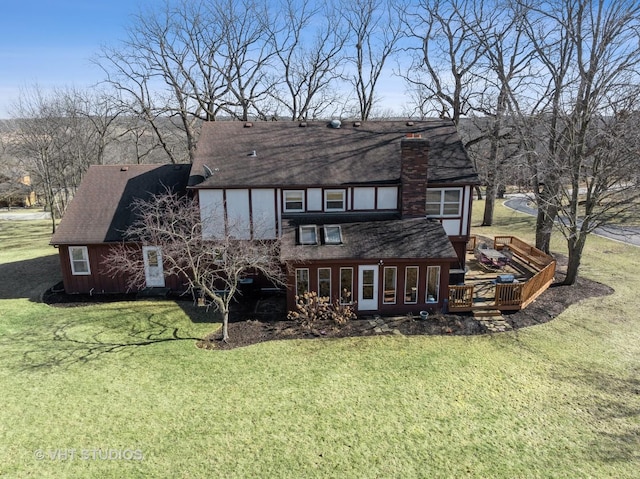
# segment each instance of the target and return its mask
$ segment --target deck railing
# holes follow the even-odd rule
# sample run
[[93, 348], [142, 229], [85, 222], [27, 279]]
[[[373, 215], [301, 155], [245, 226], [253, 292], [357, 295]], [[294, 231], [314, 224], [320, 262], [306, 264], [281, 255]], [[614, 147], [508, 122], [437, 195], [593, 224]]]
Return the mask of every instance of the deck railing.
[[489, 307], [501, 310], [517, 310], [525, 308], [549, 287], [554, 280], [556, 265], [554, 258], [538, 249], [513, 236], [499, 236], [494, 239], [494, 249], [508, 249], [520, 259], [528, 263], [537, 271], [528, 281], [521, 283], [496, 283], [494, 302], [490, 305], [474, 306], [473, 301], [474, 285], [449, 286], [449, 310], [454, 312], [469, 311], [476, 309], [485, 309]]

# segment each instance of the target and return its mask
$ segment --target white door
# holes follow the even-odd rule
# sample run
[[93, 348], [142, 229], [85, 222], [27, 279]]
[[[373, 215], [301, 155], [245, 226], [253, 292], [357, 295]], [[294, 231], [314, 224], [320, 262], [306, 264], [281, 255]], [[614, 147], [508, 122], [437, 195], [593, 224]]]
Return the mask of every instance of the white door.
[[374, 310], [378, 309], [378, 265], [368, 265], [364, 266], [360, 265], [358, 271], [358, 302], [357, 306], [359, 311]]
[[159, 247], [153, 246], [143, 246], [142, 250], [145, 270], [146, 286], [149, 287], [164, 287], [165, 283], [162, 260], [161, 251]]

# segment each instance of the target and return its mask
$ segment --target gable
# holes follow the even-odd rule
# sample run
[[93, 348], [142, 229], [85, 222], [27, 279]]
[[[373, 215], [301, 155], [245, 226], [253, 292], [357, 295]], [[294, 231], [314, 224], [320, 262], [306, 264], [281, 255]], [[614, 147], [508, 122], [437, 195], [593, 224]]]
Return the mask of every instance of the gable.
[[167, 188], [177, 191], [185, 191], [191, 165], [182, 165], [93, 165], [87, 171], [75, 196], [51, 239], [50, 244], [94, 244], [123, 241], [123, 232], [134, 222], [136, 217], [132, 205], [135, 199], [148, 199], [153, 195], [165, 192]]

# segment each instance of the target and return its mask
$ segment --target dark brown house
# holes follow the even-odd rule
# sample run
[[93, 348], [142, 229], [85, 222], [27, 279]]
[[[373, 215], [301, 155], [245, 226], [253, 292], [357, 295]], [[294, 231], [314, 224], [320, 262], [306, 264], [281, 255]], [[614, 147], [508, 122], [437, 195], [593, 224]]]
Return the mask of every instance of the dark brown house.
[[[126, 289], [125, 280], [106, 277], [100, 262], [110, 243], [122, 241], [122, 233], [133, 219], [130, 205], [134, 198], [160, 192], [166, 186], [188, 190], [199, 198], [204, 235], [214, 238], [234, 224], [233, 235], [242, 240], [282, 238], [282, 262], [291, 266], [286, 300], [292, 310], [296, 295], [310, 290], [346, 303], [354, 303], [358, 313], [400, 314], [442, 308], [452, 270], [463, 271], [466, 244], [469, 237], [473, 186], [479, 181], [452, 122], [435, 120], [429, 121], [313, 122], [216, 122], [204, 123], [193, 165], [163, 166], [91, 167], [51, 243], [59, 247], [65, 287], [68, 292], [117, 292]], [[162, 252], [152, 245], [145, 245], [145, 266], [155, 265], [155, 271], [148, 271], [148, 285], [182, 289], [184, 285], [175, 278], [165, 278], [162, 272]]]
[[[184, 191], [189, 177], [190, 165], [131, 165], [127, 166], [91, 166], [85, 175], [75, 196], [50, 241], [59, 251], [64, 288], [67, 293], [113, 293], [128, 292], [127, 278], [123, 276], [112, 277], [106, 273], [104, 257], [111, 246], [124, 240], [123, 234], [136, 217], [132, 205], [135, 198], [148, 198], [152, 195], [163, 193], [168, 188], [178, 191]], [[165, 277], [162, 270], [161, 252], [154, 245], [140, 245], [143, 250], [147, 287], [166, 287], [178, 290], [184, 290], [184, 282], [175, 277]]]
[[464, 256], [470, 230], [472, 186], [479, 181], [452, 122], [436, 120], [432, 121], [310, 122], [211, 122], [203, 127], [189, 183], [199, 198], [205, 225], [205, 234], [218, 235], [222, 224], [237, 224], [236, 234], [243, 239], [282, 237], [282, 261], [293, 266], [288, 289], [288, 306], [292, 310], [296, 294], [316, 290], [320, 295], [355, 304], [358, 312], [402, 313], [441, 308], [446, 295], [451, 271], [464, 269]]

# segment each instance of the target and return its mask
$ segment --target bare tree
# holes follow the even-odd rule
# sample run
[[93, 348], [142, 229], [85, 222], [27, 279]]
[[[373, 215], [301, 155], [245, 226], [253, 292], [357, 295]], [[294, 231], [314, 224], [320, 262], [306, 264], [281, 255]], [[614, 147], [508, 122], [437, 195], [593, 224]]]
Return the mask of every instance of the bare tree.
[[355, 90], [358, 101], [358, 116], [363, 121], [369, 119], [373, 109], [378, 100], [376, 87], [387, 62], [396, 54], [399, 48], [399, 41], [404, 37], [403, 23], [401, 19], [401, 13], [405, 10], [395, 0], [356, 0], [345, 5], [343, 15], [349, 31], [349, 40], [354, 42], [350, 56], [350, 61], [356, 72], [349, 75], [349, 80]]
[[633, 170], [629, 168], [629, 155], [634, 153], [628, 146], [634, 138], [633, 124], [638, 106], [640, 51], [638, 36], [640, 29], [640, 4], [631, 0], [608, 2], [593, 0], [575, 0], [572, 5], [572, 22], [566, 25], [566, 32], [574, 46], [575, 54], [572, 83], [569, 90], [571, 101], [562, 122], [561, 164], [555, 167], [562, 179], [560, 193], [561, 221], [557, 222], [567, 241], [569, 260], [565, 283], [573, 284], [577, 277], [583, 250], [588, 234], [614, 211], [627, 205], [630, 200], [638, 197], [638, 185], [632, 179]]
[[62, 216], [89, 165], [102, 163], [106, 147], [112, 138], [113, 116], [108, 108], [102, 110], [97, 95], [73, 88], [57, 89], [45, 93], [38, 85], [24, 90], [12, 109], [12, 114], [15, 131], [11, 137], [10, 147], [12, 152], [20, 161], [24, 169], [30, 174], [34, 187], [43, 199], [52, 216], [52, 227], [55, 232], [55, 219]]
[[131, 244], [158, 246], [161, 251], [165, 274], [177, 276], [184, 279], [192, 291], [209, 301], [220, 311], [223, 320], [222, 339], [227, 342], [229, 338], [228, 325], [230, 306], [239, 290], [240, 281], [245, 275], [259, 273], [275, 284], [284, 285], [286, 276], [279, 260], [280, 240], [265, 240], [257, 238], [241, 241], [234, 225], [228, 224], [225, 233], [214, 238], [203, 238], [203, 226], [209, 219], [202, 218], [198, 203], [194, 198], [183, 196], [169, 191], [145, 201], [137, 201], [134, 205], [138, 218], [126, 231], [127, 242], [115, 248], [106, 256], [104, 261], [111, 275], [126, 275], [131, 287], [140, 288], [145, 286], [144, 266], [140, 248]]
[[477, 98], [473, 108], [485, 120], [486, 126], [484, 133], [476, 138], [475, 142], [485, 140], [489, 143], [485, 167], [486, 200], [482, 225], [489, 227], [492, 223], [498, 186], [504, 176], [504, 170], [509, 167], [516, 168], [515, 161], [517, 150], [513, 145], [519, 143], [513, 132], [514, 126], [510, 118], [511, 104], [513, 98], [525, 91], [535, 91], [535, 86], [530, 78], [536, 74], [532, 67], [533, 54], [523, 28], [526, 18], [527, 10], [511, 3], [498, 1], [483, 3], [473, 9], [473, 16], [469, 24], [466, 15], [461, 15], [460, 20], [467, 25], [466, 31], [471, 33], [483, 55], [478, 62], [478, 69], [474, 74], [483, 78], [485, 90], [476, 92]]
[[[401, 74], [414, 94], [414, 107], [424, 116], [435, 114], [442, 118], [450, 118], [457, 126], [463, 116], [469, 115], [473, 109], [474, 98], [480, 95], [476, 84], [482, 79], [476, 75], [476, 67], [483, 57], [486, 47], [477, 41], [474, 36], [474, 31], [477, 27], [476, 19], [483, 20], [482, 4], [478, 6], [474, 0], [424, 0], [405, 12], [404, 23], [410, 37], [418, 46], [408, 49], [413, 52], [411, 64]], [[484, 89], [484, 85], [480, 85], [480, 90]]]
[[338, 101], [340, 97], [333, 85], [342, 75], [342, 66], [344, 62], [343, 50], [346, 39], [346, 33], [340, 23], [332, 4], [328, 3], [320, 7], [309, 0], [284, 0], [282, 8], [270, 26], [273, 45], [279, 64], [282, 68], [278, 80], [280, 86], [274, 93], [275, 98], [285, 109], [290, 120], [304, 120], [317, 117]]

